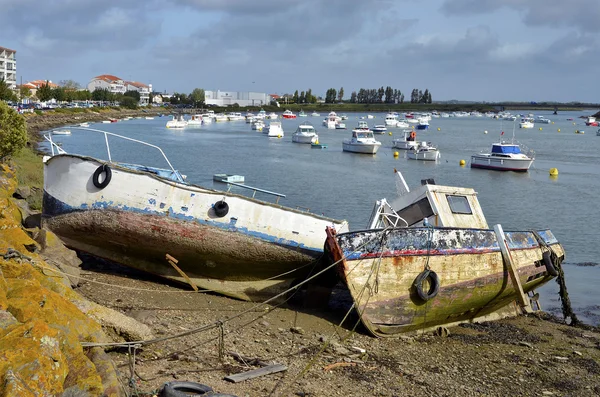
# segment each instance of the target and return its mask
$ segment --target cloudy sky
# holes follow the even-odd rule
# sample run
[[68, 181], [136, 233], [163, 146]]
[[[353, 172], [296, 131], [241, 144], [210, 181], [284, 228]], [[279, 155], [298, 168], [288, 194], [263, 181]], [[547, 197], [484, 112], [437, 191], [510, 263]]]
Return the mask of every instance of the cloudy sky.
[[409, 95], [413, 88], [430, 89], [434, 100], [521, 101], [563, 101], [600, 102], [596, 94], [600, 59], [600, 0], [151, 0], [0, 0], [0, 46], [17, 50], [18, 80], [50, 79], [54, 82], [71, 79], [85, 85], [97, 74], [113, 74], [124, 79], [151, 83], [157, 91], [190, 93], [196, 87], [209, 90], [254, 91], [281, 94], [311, 88], [314, 93], [324, 96], [326, 89], [343, 87], [347, 98], [352, 90], [390, 85]]

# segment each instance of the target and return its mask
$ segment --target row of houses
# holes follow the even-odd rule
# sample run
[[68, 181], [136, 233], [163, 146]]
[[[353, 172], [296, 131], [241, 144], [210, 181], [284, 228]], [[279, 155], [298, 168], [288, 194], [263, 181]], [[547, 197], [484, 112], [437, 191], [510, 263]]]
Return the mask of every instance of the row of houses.
[[[140, 105], [149, 105], [151, 93], [153, 93], [152, 84], [146, 84], [135, 81], [128, 81], [114, 75], [106, 74], [93, 77], [87, 85], [87, 89], [92, 92], [98, 89], [106, 89], [110, 92], [123, 94], [128, 91], [137, 91], [140, 95]], [[240, 106], [262, 106], [267, 105], [275, 100], [273, 96], [265, 93], [253, 92], [247, 92], [225, 91], [218, 90], [214, 91], [205, 91], [205, 105], [226, 106], [237, 104]], [[4, 47], [0, 47], [0, 80], [4, 80], [12, 90], [18, 89], [17, 82], [16, 51]], [[59, 86], [48, 80], [33, 80], [22, 85], [29, 88], [32, 96], [36, 95], [37, 89], [47, 83], [52, 89]], [[161, 103], [164, 96], [154, 95], [153, 102]]]

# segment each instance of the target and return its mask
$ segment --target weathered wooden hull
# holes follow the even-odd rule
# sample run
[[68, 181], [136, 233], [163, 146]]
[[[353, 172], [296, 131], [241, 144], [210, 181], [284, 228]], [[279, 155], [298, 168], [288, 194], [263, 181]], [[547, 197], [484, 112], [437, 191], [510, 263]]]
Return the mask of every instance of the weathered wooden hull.
[[[475, 319], [495, 312], [513, 303], [518, 295], [512, 284], [493, 230], [445, 228], [398, 228], [385, 230], [370, 230], [338, 234], [328, 231], [326, 246], [330, 260], [338, 263], [338, 268], [351, 293], [362, 321], [368, 330], [377, 336], [394, 336], [395, 334]], [[543, 250], [533, 232], [505, 232], [511, 255], [524, 291], [529, 292], [554, 278], [548, 272], [542, 257]], [[439, 293], [429, 300], [423, 301], [416, 293], [413, 284], [418, 275], [428, 266], [439, 277]], [[538, 232], [551, 252], [555, 263], [560, 263], [564, 258], [563, 248], [549, 231]]]
[[[101, 163], [94, 159], [71, 155], [61, 155], [50, 158], [44, 165], [45, 178], [43, 212], [44, 226], [55, 232], [71, 247], [139, 269], [182, 282], [187, 282], [166, 260], [167, 253], [179, 260], [178, 265], [197, 286], [244, 300], [263, 300], [286, 290], [295, 280], [304, 278], [313, 268], [313, 262], [322, 255], [326, 226], [334, 225], [339, 230], [347, 230], [347, 223], [234, 194], [175, 182], [144, 172], [137, 172], [111, 163], [112, 177], [108, 186], [100, 189], [93, 184], [92, 176]], [[225, 201], [229, 206], [226, 214], [216, 214], [215, 203]]]

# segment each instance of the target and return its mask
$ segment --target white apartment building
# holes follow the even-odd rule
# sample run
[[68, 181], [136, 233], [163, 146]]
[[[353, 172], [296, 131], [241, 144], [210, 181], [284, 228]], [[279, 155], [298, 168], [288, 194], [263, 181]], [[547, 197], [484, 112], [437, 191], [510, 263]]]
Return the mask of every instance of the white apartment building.
[[97, 89], [107, 89], [113, 93], [119, 93], [123, 94], [128, 91], [138, 91], [140, 94], [140, 104], [145, 105], [149, 104], [149, 97], [152, 90], [152, 84], [148, 85], [138, 82], [130, 81], [126, 81], [116, 76], [104, 74], [106, 75], [95, 76], [88, 84], [87, 87], [90, 92], [92, 92]]
[[17, 84], [16, 63], [16, 51], [4, 47], [0, 47], [0, 80], [4, 80], [11, 89], [16, 89]]
[[262, 106], [270, 104], [272, 99], [267, 93], [247, 92], [233, 92], [216, 90], [218, 91], [205, 91], [205, 105], [227, 106], [236, 103], [240, 106], [244, 107], [249, 106]]

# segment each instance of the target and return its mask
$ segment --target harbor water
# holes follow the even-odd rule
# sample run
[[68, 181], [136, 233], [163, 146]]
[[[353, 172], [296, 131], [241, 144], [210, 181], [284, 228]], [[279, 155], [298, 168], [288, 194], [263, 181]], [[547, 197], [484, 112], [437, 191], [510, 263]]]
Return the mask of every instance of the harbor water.
[[[176, 169], [187, 176], [187, 182], [225, 191], [229, 185], [213, 181], [213, 174], [221, 173], [243, 175], [246, 185], [287, 195], [280, 204], [348, 221], [352, 230], [365, 229], [375, 201], [382, 198], [393, 199], [396, 195], [394, 168], [401, 171], [410, 188], [419, 185], [422, 179], [433, 178], [437, 184], [475, 188], [490, 227], [500, 223], [505, 230], [551, 229], [566, 250], [564, 268], [571, 302], [579, 318], [590, 324], [600, 324], [600, 264], [598, 238], [600, 234], [600, 208], [596, 203], [600, 193], [600, 136], [596, 136], [597, 127], [586, 127], [580, 116], [593, 114], [594, 110], [573, 112], [535, 112], [552, 120], [551, 124], [536, 124], [534, 129], [520, 129], [517, 122], [485, 117], [464, 117], [432, 118], [429, 130], [417, 131], [417, 140], [428, 140], [439, 148], [442, 156], [437, 163], [408, 160], [404, 151], [392, 148], [392, 140], [403, 136], [402, 129], [388, 126], [389, 133], [374, 136], [383, 143], [376, 156], [342, 152], [342, 140], [351, 136], [351, 131], [366, 114], [348, 113], [347, 130], [327, 130], [322, 124], [324, 116], [281, 120], [284, 132], [282, 138], [269, 138], [243, 121], [213, 123], [196, 128], [174, 130], [164, 127], [170, 117], [156, 117], [152, 120], [136, 119], [107, 124], [92, 124], [90, 128], [96, 128], [147, 142], [160, 147]], [[528, 173], [490, 171], [469, 168], [470, 155], [490, 148], [492, 143], [512, 139], [514, 133], [515, 140], [535, 151], [535, 161]], [[72, 134], [53, 137], [66, 152], [108, 159], [103, 134], [71, 128]], [[157, 149], [110, 137], [109, 142], [112, 161], [168, 167]], [[326, 149], [314, 149], [310, 145], [293, 143], [290, 137], [301, 122], [309, 122], [317, 129], [320, 143], [328, 145]], [[557, 283], [550, 282], [540, 290], [542, 308], [560, 316], [560, 303]], [[364, 119], [371, 126], [384, 123], [385, 113], [373, 113], [374, 119]], [[256, 198], [274, 202], [276, 197], [258, 192]], [[253, 190], [231, 187], [238, 194], [253, 195]], [[558, 168], [558, 176], [549, 176], [550, 168]], [[466, 167], [459, 166], [460, 160], [466, 160]]]

